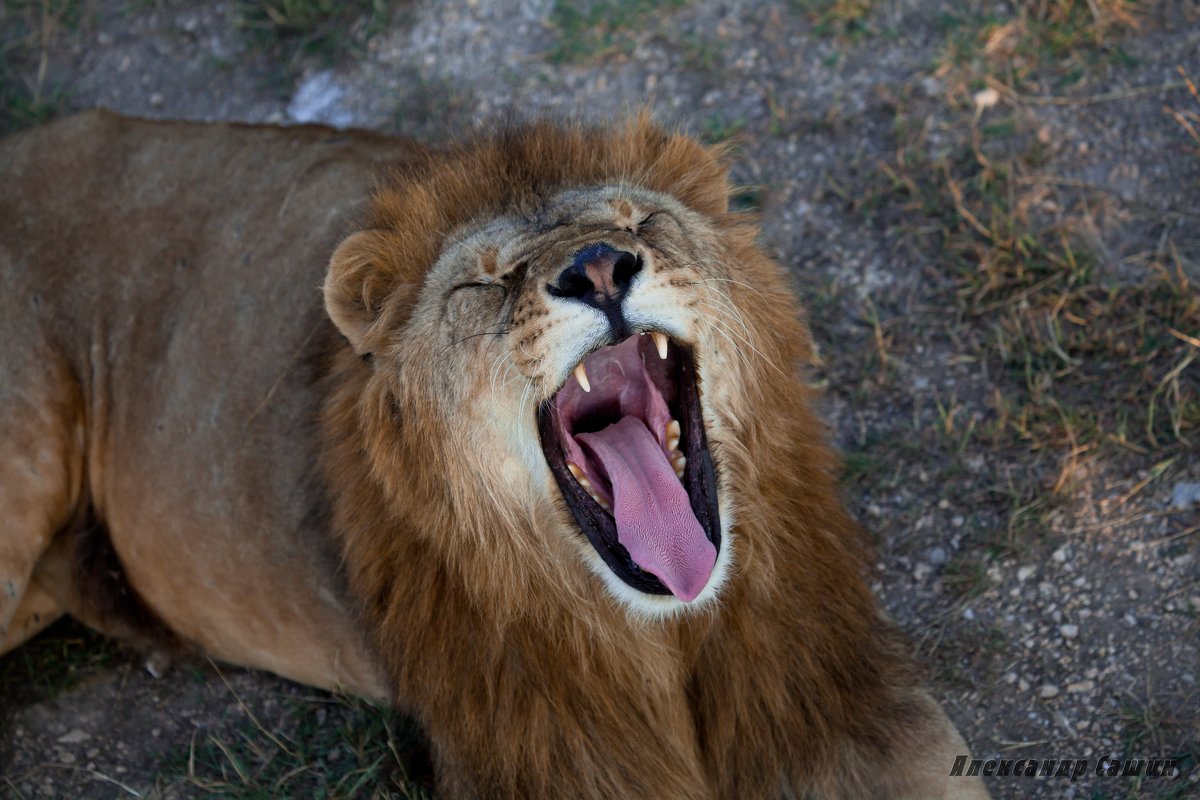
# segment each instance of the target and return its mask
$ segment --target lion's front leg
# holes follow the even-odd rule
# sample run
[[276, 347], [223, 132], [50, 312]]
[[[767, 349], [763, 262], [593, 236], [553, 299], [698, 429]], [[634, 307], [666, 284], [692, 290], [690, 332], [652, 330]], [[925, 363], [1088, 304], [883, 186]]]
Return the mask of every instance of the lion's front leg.
[[832, 778], [838, 797], [876, 797], [894, 800], [987, 800], [989, 795], [980, 778], [949, 775], [955, 759], [970, 753], [969, 748], [947, 715], [927, 693], [920, 691], [915, 696], [916, 707], [925, 711], [919, 723], [914, 726], [911, 735], [896, 743], [884, 753], [859, 747], [847, 747], [841, 760], [842, 770]]
[[[55, 536], [70, 523], [80, 494], [82, 479], [82, 411], [79, 396], [65, 369], [51, 369], [42, 364], [0, 363], [0, 654], [15, 648], [62, 614], [55, 592], [63, 587], [41, 587], [34, 580], [35, 571], [50, 547]], [[28, 354], [27, 362], [37, 360], [32, 352]]]

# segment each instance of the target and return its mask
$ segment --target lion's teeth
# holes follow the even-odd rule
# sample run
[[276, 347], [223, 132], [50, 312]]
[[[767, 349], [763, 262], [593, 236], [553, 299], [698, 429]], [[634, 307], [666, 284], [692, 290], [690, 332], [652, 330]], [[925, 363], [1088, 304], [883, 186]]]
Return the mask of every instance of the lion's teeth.
[[684, 474], [685, 469], [687, 462], [687, 457], [681, 454], [671, 460], [674, 471], [678, 478], [682, 479]]
[[611, 511], [611, 507], [608, 502], [607, 502], [596, 493], [594, 492], [588, 492], [593, 499], [600, 507], [606, 511]]
[[660, 358], [664, 360], [667, 358], [668, 350], [668, 339], [667, 335], [661, 332], [655, 331], [651, 333], [653, 339]]
[[579, 384], [584, 391], [590, 393], [591, 389], [590, 385], [583, 362], [580, 362], [574, 369], [573, 374]]
[[673, 419], [666, 425], [665, 434], [666, 448], [668, 452], [672, 452], [676, 450], [680, 440], [681, 430], [679, 422]]
[[577, 482], [586, 490], [591, 492], [591, 485], [589, 480], [579, 467], [569, 461], [567, 465], [570, 472]]

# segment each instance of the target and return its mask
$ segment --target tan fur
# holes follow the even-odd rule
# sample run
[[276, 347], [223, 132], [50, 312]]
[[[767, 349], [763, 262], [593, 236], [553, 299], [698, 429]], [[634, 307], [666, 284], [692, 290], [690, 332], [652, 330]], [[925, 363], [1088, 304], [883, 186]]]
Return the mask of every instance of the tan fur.
[[[720, 154], [640, 119], [613, 133], [540, 125], [432, 151], [357, 133], [152, 124], [90, 114], [0, 144], [0, 166], [11, 190], [1, 203], [0, 375], [0, 590], [0, 622], [28, 618], [26, 605], [46, 598], [25, 590], [44, 557], [64, 564], [80, 546], [62, 543], [85, 503], [104, 524], [134, 600], [193, 648], [304, 681], [390, 699], [422, 721], [433, 744], [440, 794], [447, 797], [983, 797], [980, 784], [945, 776], [963, 743], [920, 683], [901, 641], [880, 615], [863, 578], [864, 538], [837, 500], [834, 459], [800, 373], [812, 346], [783, 272], [756, 247], [754, 225], [726, 208], [729, 186]], [[617, 587], [568, 514], [538, 446], [535, 414], [600, 334], [596, 322], [543, 289], [579, 246], [600, 241], [641, 254], [646, 265], [626, 302], [631, 325], [666, 330], [695, 349], [706, 429], [717, 466], [727, 570], [690, 609]], [[106, 627], [88, 598], [65, 592], [58, 607]], [[374, 176], [386, 176], [367, 208], [354, 209]], [[334, 252], [323, 279], [326, 319], [318, 312], [322, 259]]]

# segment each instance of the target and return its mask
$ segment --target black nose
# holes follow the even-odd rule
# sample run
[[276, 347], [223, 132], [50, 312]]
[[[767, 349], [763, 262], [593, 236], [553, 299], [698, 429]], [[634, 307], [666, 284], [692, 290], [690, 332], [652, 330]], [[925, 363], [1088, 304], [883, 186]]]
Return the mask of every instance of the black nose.
[[606, 244], [594, 244], [581, 249], [574, 255], [571, 265], [564, 269], [555, 282], [546, 286], [551, 296], [574, 299], [605, 311], [619, 307], [634, 277], [642, 268], [641, 259], [631, 253], [618, 250]]

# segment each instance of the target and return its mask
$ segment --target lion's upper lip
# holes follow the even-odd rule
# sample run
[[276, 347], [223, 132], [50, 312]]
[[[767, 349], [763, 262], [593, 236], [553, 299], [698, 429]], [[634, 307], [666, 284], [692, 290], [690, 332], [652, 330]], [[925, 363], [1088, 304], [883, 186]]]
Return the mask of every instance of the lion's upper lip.
[[610, 568], [629, 584], [648, 593], [671, 593], [687, 602], [704, 589], [715, 563], [720, 537], [712, 466], [699, 409], [699, 394], [690, 347], [670, 342], [666, 334], [652, 331], [649, 336], [632, 336], [612, 346], [598, 348], [582, 360], [564, 386], [541, 407], [539, 425], [547, 461], [576, 520]]

